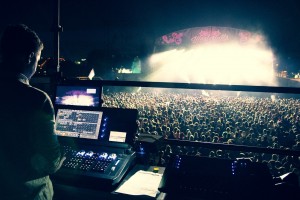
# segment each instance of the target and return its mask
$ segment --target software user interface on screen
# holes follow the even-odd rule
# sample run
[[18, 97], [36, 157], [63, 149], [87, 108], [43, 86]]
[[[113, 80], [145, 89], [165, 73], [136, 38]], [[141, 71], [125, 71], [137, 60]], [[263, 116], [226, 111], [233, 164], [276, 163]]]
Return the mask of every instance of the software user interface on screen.
[[64, 109], [58, 109], [56, 119], [55, 130], [57, 135], [61, 136], [72, 137], [82, 138], [89, 139], [98, 139], [103, 113], [102, 111], [90, 111], [86, 110]]
[[83, 106], [98, 107], [100, 103], [100, 89], [99, 87], [81, 86], [77, 86], [71, 85], [73, 86], [67, 85], [69, 86], [63, 85], [58, 85], [56, 88], [55, 105], [68, 105]]
[[126, 134], [127, 134], [126, 132], [116, 131], [110, 131], [109, 140], [109, 141], [114, 142], [119, 142], [124, 143], [126, 140]]

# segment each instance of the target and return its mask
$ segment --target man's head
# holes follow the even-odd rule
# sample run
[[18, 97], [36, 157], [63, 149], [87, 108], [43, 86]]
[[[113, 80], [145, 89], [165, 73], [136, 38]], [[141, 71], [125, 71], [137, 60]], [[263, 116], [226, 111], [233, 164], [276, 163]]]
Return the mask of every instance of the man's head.
[[20, 24], [18, 25], [11, 25], [7, 27], [2, 36], [0, 46], [2, 63], [6, 64], [5, 65], [5, 69], [1, 69], [11, 74], [23, 73], [29, 78], [35, 73], [38, 61], [39, 61], [42, 49], [43, 49], [43, 44], [42, 42], [36, 33], [25, 25]]

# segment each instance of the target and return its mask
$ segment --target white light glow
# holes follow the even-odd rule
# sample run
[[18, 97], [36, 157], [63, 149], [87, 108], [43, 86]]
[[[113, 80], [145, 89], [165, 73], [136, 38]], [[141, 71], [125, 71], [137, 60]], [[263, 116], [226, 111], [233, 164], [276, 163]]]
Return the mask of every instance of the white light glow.
[[263, 85], [273, 85], [275, 80], [273, 68], [273, 54], [271, 50], [265, 47], [254, 45], [241, 45], [236, 43], [224, 44], [208, 44], [199, 46], [191, 49], [179, 50], [173, 50], [152, 55], [149, 60], [149, 65], [153, 72], [147, 79], [151, 81], [179, 82], [196, 83], [223, 84], [240, 84]]

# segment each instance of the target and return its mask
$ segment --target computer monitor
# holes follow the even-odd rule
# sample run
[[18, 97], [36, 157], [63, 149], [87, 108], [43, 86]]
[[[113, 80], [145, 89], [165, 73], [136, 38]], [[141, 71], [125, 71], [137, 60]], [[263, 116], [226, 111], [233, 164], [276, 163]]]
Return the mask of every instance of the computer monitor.
[[103, 113], [102, 111], [71, 109], [60, 108], [57, 110], [55, 128], [56, 134], [60, 136], [71, 137], [90, 139], [97, 140], [99, 135]]
[[96, 107], [100, 107], [101, 93], [101, 87], [94, 86], [76, 85], [57, 85], [56, 88], [56, 92], [54, 102], [55, 106], [65, 105], [70, 106], [81, 106]]

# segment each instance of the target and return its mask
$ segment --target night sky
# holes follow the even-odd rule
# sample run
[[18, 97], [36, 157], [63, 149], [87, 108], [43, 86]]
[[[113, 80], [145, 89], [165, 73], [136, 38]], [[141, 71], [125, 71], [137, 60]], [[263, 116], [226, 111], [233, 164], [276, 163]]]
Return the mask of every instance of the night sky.
[[[300, 63], [300, 7], [297, 0], [281, 0], [271, 1], [245, 0], [241, 1], [231, 0], [207, 1], [195, 0], [103, 0], [61, 0], [61, 24], [64, 30], [61, 35], [61, 55], [68, 59], [77, 59], [86, 57], [91, 51], [117, 51], [132, 54], [148, 53], [152, 51], [154, 41], [158, 37], [173, 31], [195, 27], [210, 26], [218, 26], [235, 28], [262, 33], [267, 37], [269, 45], [273, 48], [274, 52], [292, 63]], [[28, 25], [40, 35], [45, 44], [44, 56], [54, 56], [53, 41], [54, 35], [53, 31], [55, 15], [54, 11], [55, 6], [52, 0], [12, 0], [0, 2], [0, 31], [2, 32], [7, 24], [16, 23], [23, 23]], [[300, 68], [300, 64], [290, 64], [295, 68]]]

